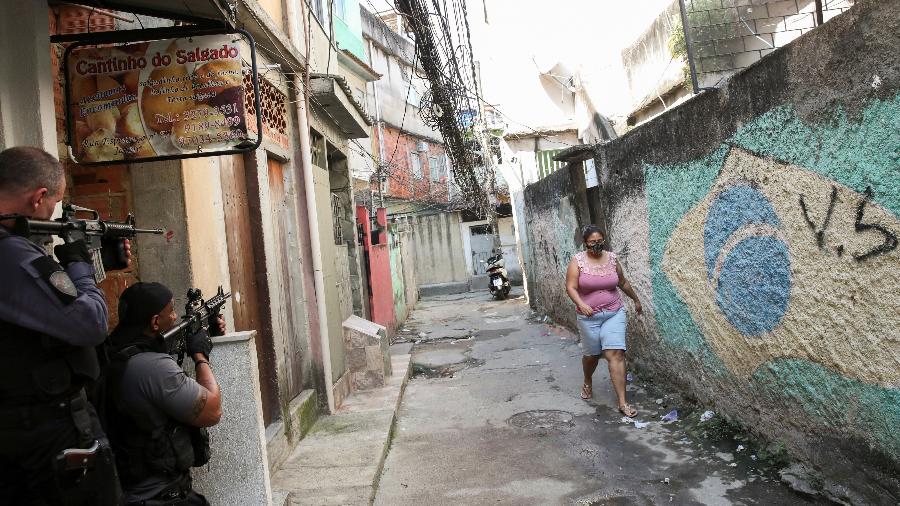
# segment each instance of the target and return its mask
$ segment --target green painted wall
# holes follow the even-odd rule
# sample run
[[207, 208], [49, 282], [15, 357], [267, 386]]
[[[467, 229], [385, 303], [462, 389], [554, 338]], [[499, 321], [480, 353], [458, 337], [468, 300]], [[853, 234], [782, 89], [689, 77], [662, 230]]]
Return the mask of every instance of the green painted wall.
[[[600, 223], [644, 304], [644, 315], [629, 314], [628, 332], [629, 360], [668, 388], [687, 390], [701, 402], [768, 439], [784, 443], [789, 452], [827, 480], [838, 481], [842, 501], [857, 504], [894, 504], [900, 495], [900, 312], [895, 307], [900, 297], [900, 55], [900, 3], [858, 0], [855, 7], [763, 59], [756, 65], [597, 149]], [[527, 233], [532, 255], [528, 281], [536, 309], [563, 323], [571, 322], [572, 309], [565, 296], [563, 277], [570, 242], [556, 232], [572, 230], [583, 210], [571, 183], [558, 172], [525, 188]]]
[[333, 18], [333, 23], [335, 39], [337, 44], [340, 49], [349, 51], [362, 61], [367, 61], [365, 49], [365, 44], [362, 36], [361, 19], [359, 11], [360, 7], [358, 1], [354, 0], [341, 0], [343, 11], [342, 13], [336, 7]]

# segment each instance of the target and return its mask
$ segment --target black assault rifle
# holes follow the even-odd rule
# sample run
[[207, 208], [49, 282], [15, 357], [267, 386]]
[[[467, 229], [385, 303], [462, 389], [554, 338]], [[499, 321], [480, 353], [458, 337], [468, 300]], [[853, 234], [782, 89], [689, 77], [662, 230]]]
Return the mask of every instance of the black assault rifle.
[[[141, 233], [163, 234], [163, 229], [136, 229], [134, 216], [130, 213], [124, 222], [102, 221], [97, 211], [71, 204], [62, 205], [62, 217], [52, 221], [32, 219], [21, 215], [0, 215], [0, 221], [15, 220], [13, 231], [16, 235], [27, 237], [37, 244], [42, 246], [50, 241], [49, 236], [59, 236], [66, 243], [84, 240], [92, 256], [95, 281], [99, 283], [105, 279], [106, 274], [101, 251], [105, 243], [111, 240], [117, 243], [117, 250], [106, 253], [113, 263], [126, 263], [125, 254], [121, 239], [132, 238]], [[91, 219], [80, 219], [75, 216], [79, 213], [91, 213]]]
[[203, 300], [200, 289], [189, 289], [187, 293], [187, 302], [185, 306], [185, 312], [181, 322], [171, 329], [162, 334], [167, 346], [167, 353], [177, 356], [178, 365], [182, 364], [186, 351], [186, 339], [202, 329], [208, 331], [211, 325], [217, 325], [217, 319], [223, 306], [232, 293], [224, 293], [222, 286], [219, 286], [217, 294], [207, 301]]

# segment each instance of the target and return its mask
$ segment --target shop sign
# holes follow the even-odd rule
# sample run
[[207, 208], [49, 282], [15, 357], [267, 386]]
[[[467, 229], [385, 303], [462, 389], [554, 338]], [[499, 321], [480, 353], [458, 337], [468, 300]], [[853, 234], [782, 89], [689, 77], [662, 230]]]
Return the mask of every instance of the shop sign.
[[65, 53], [68, 142], [73, 160], [81, 164], [128, 163], [155, 160], [219, 155], [254, 150], [259, 144], [259, 135], [248, 130], [245, 99], [244, 72], [253, 72], [254, 89], [258, 86], [255, 74], [255, 54], [250, 66], [242, 53], [242, 39], [249, 39], [252, 54], [252, 40], [244, 32], [203, 35], [187, 35], [179, 38], [100, 45], [72, 44]]

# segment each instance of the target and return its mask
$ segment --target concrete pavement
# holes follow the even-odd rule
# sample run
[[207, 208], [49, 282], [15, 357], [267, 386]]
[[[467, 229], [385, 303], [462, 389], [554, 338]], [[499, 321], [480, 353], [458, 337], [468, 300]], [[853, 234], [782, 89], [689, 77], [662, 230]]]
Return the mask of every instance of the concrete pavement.
[[[750, 442], [734, 438], [721, 420], [698, 421], [702, 409], [692, 408], [677, 395], [654, 392], [638, 378], [629, 387], [629, 399], [640, 409], [636, 421], [650, 423], [640, 428], [617, 412], [604, 360], [594, 377], [594, 399], [588, 403], [578, 398], [581, 381], [580, 351], [573, 333], [535, 320], [517, 288], [508, 301], [492, 301], [486, 291], [422, 299], [399, 336], [417, 343], [413, 350], [413, 378], [404, 392], [394, 437], [375, 498], [376, 505], [464, 504], [707, 505], [754, 504], [815, 504], [812, 500], [793, 492], [780, 482], [768, 462], [779, 457], [777, 451], [755, 449]], [[659, 418], [673, 409], [679, 409], [680, 421], [663, 425]]]
[[347, 398], [336, 414], [319, 418], [288, 459], [272, 476], [273, 505], [364, 505], [371, 504], [388, 447], [398, 405], [408, 378], [410, 355], [401, 353], [392, 355], [393, 374], [383, 388], [356, 393]]

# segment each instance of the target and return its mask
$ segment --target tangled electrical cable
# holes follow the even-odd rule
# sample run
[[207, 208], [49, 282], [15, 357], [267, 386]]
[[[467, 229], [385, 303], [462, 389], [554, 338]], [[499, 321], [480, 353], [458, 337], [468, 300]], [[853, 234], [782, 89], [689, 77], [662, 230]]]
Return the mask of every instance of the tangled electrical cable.
[[[427, 0], [396, 0], [397, 8], [404, 16], [416, 40], [416, 50], [421, 61], [422, 77], [430, 83], [430, 89], [420, 104], [420, 115], [426, 124], [439, 130], [444, 140], [446, 152], [452, 163], [454, 179], [460, 190], [460, 201], [486, 216], [493, 215], [489, 191], [493, 189], [493, 172], [482, 167], [486, 157], [476, 155], [481, 149], [471, 142], [476, 136], [474, 122], [479, 110], [478, 101], [473, 102], [472, 95], [477, 96], [477, 83], [464, 4], [459, 0], [451, 0], [454, 10], [453, 19], [456, 25], [456, 36], [451, 32], [449, 12], [442, 12], [440, 0], [432, 0], [433, 11], [429, 8]], [[462, 23], [467, 27], [463, 32]]]

